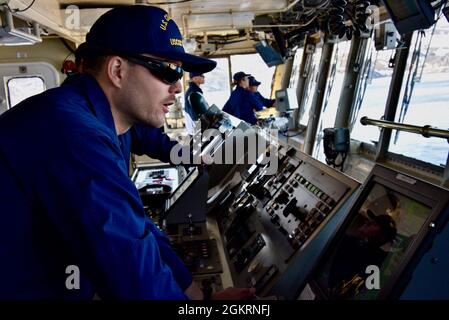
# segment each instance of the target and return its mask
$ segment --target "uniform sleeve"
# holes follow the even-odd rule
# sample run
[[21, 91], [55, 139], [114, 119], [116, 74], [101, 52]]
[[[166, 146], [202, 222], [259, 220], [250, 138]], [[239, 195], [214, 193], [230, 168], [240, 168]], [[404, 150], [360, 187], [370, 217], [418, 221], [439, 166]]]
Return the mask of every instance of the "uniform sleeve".
[[193, 279], [191, 273], [187, 269], [185, 265], [178, 255], [174, 252], [167, 236], [161, 231], [147, 218], [147, 228], [152, 230], [153, 234], [154, 234], [159, 246], [162, 258], [166, 264], [170, 267], [177, 282], [180, 287], [184, 292], [192, 283]]
[[223, 111], [228, 113], [231, 114], [232, 114], [235, 116], [235, 114], [233, 114], [233, 110], [232, 109], [231, 101], [229, 98], [228, 100], [223, 107]]
[[147, 126], [140, 125], [136, 124], [131, 129], [131, 152], [138, 155], [147, 155], [154, 159], [158, 159], [163, 162], [170, 163], [170, 152], [173, 147], [178, 144], [177, 142], [172, 140], [159, 128], [155, 128]]
[[161, 129], [147, 126], [135, 125], [130, 129], [131, 141], [131, 152], [138, 155], [147, 155], [152, 158], [157, 159], [163, 162], [173, 164], [170, 157], [172, 148], [178, 146], [175, 150], [177, 150], [179, 158], [184, 159], [183, 154], [185, 153], [189, 155], [189, 162], [183, 164], [188, 167], [193, 163], [193, 155], [190, 146], [186, 145], [182, 145], [175, 141], [170, 139], [168, 135], [164, 133]]
[[266, 99], [265, 106], [270, 108], [273, 107], [274, 103], [275, 103], [275, 99]]
[[252, 108], [256, 111], [261, 111], [264, 107], [264, 106], [260, 100], [252, 93], [248, 91], [247, 93], [249, 101], [252, 106]]
[[108, 138], [95, 133], [75, 132], [72, 137], [66, 137], [67, 147], [60, 148], [54, 155], [61, 157], [36, 174], [36, 181], [40, 181], [38, 190], [42, 205], [56, 229], [62, 236], [73, 257], [74, 264], [78, 265], [81, 276], [85, 276], [92, 282], [97, 293], [103, 299], [140, 299], [175, 300], [187, 298], [177, 281], [170, 266], [165, 262], [165, 257], [175, 253], [166, 253], [172, 249], [167, 246], [160, 246], [159, 235], [149, 228], [137, 190], [127, 175], [126, 165], [118, 145]]
[[193, 92], [189, 95], [188, 99], [191, 106], [192, 106], [193, 112], [194, 117], [192, 119], [195, 121], [199, 120], [200, 116], [206, 112], [208, 110], [209, 106], [204, 98], [204, 96], [199, 92]]
[[256, 93], [262, 102], [263, 106], [268, 107], [272, 107], [274, 105], [275, 101], [274, 99], [268, 99], [264, 97], [258, 92]]

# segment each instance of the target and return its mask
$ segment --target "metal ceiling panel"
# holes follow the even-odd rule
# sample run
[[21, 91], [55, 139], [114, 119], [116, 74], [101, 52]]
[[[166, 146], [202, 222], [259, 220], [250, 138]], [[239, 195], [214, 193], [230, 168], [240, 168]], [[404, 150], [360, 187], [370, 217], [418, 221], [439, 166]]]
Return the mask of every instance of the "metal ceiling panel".
[[[299, 0], [181, 0], [147, 0], [147, 4], [157, 5], [168, 11], [186, 36], [202, 32], [219, 30], [223, 33], [234, 33], [238, 30], [251, 28], [255, 14], [270, 13], [284, 11]], [[106, 11], [115, 6], [135, 4], [135, 0], [46, 0], [36, 2], [30, 9], [18, 15], [39, 23], [48, 29], [77, 42], [81, 42], [95, 20]], [[67, 14], [66, 7], [74, 5], [79, 7], [80, 25], [77, 31], [66, 27]], [[10, 5], [20, 8], [29, 3], [24, 0], [11, 0]]]

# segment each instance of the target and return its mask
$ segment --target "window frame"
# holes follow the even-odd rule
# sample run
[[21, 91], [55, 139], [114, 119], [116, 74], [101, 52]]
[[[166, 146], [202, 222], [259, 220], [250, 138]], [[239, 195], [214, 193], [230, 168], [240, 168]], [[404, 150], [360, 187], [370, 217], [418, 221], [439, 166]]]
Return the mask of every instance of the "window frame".
[[46, 90], [60, 86], [61, 82], [61, 74], [52, 63], [41, 60], [39, 61], [30, 61], [8, 62], [0, 63], [0, 78], [2, 82], [0, 86], [0, 114], [7, 111], [9, 109], [9, 101], [6, 95], [8, 90], [6, 83], [7, 80], [12, 77], [18, 77], [39, 76], [44, 79], [44, 82]]
[[11, 94], [9, 85], [10, 81], [17, 79], [24, 79], [37, 78], [41, 80], [44, 87], [44, 90], [40, 93], [44, 92], [48, 89], [46, 85], [45, 80], [41, 75], [22, 75], [18, 76], [15, 76], [5, 77], [4, 81], [5, 85], [5, 92], [7, 103], [7, 110], [8, 110], [14, 107], [11, 102]]

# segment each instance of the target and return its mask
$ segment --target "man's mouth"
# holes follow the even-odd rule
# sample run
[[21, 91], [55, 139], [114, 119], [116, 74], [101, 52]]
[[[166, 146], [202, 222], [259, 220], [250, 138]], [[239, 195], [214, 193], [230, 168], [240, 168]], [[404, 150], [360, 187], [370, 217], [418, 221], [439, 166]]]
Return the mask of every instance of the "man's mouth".
[[171, 103], [167, 103], [163, 104], [163, 107], [164, 113], [168, 113], [169, 112], [169, 108], [172, 104], [173, 105], [174, 102], [169, 102]]

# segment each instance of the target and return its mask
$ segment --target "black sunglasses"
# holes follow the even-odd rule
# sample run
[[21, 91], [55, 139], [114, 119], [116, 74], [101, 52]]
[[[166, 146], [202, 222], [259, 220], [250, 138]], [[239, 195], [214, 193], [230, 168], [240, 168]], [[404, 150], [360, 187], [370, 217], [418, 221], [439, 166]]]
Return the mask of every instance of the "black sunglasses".
[[134, 63], [142, 66], [146, 68], [155, 76], [164, 82], [171, 85], [175, 84], [179, 80], [183, 77], [183, 71], [182, 67], [172, 63], [141, 55], [127, 55], [122, 57]]

